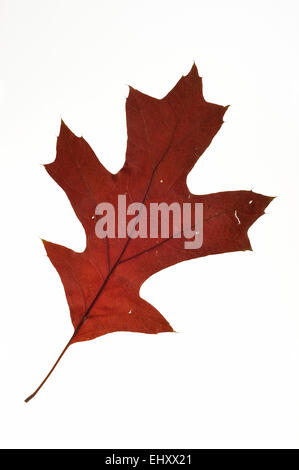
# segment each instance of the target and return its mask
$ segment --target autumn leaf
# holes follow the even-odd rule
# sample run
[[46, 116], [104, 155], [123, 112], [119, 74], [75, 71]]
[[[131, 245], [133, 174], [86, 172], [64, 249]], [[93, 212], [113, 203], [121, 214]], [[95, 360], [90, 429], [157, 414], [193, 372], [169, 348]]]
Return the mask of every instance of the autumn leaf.
[[[186, 185], [186, 177], [198, 159], [204, 152], [222, 125], [226, 107], [206, 102], [202, 92], [202, 81], [194, 65], [187, 76], [183, 76], [172, 90], [162, 99], [156, 99], [131, 88], [126, 103], [128, 139], [125, 164], [117, 174], [111, 174], [99, 161], [86, 141], [73, 134], [62, 121], [57, 144], [57, 154], [54, 162], [45, 166], [46, 170], [65, 192], [86, 233], [86, 249], [81, 253], [47, 241], [43, 241], [47, 254], [59, 275], [64, 287], [74, 329], [74, 333], [49, 373], [36, 390], [25, 402], [33, 398], [51, 374], [63, 355], [72, 343], [88, 340], [117, 331], [148, 333], [173, 332], [172, 327], [158, 310], [139, 296], [142, 283], [156, 272], [182, 261], [207, 255], [238, 251], [251, 250], [247, 230], [263, 213], [272, 198], [249, 191], [232, 191], [203, 195], [193, 195]], [[173, 226], [167, 237], [163, 237], [160, 229], [157, 238], [133, 238], [130, 233], [123, 238], [118, 236], [102, 238], [97, 237], [95, 228], [99, 218], [96, 212], [97, 204], [104, 202], [118, 208], [120, 194], [125, 196], [128, 203], [137, 202], [145, 206], [147, 220], [150, 224], [150, 208], [152, 203], [178, 203], [181, 207], [189, 202], [193, 208], [201, 202], [203, 209], [203, 241], [200, 247], [193, 249], [185, 249], [186, 236], [177, 237]], [[122, 227], [116, 219], [115, 231]], [[195, 214], [192, 218], [194, 228]]]

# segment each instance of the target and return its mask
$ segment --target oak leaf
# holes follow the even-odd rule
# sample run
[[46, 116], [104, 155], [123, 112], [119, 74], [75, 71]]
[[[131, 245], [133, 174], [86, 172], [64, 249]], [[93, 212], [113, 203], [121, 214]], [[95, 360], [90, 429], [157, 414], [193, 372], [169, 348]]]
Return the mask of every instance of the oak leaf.
[[[144, 281], [156, 272], [182, 261], [212, 254], [251, 250], [247, 232], [249, 228], [263, 213], [272, 198], [249, 191], [232, 191], [203, 195], [193, 195], [186, 185], [186, 177], [198, 159], [204, 152], [222, 125], [227, 107], [207, 102], [202, 94], [202, 81], [194, 64], [188, 75], [182, 77], [172, 90], [162, 99], [155, 99], [130, 87], [126, 108], [128, 138], [125, 164], [117, 174], [111, 174], [100, 162], [84, 138], [76, 137], [62, 121], [57, 144], [57, 153], [55, 162], [45, 165], [46, 170], [65, 192], [86, 233], [86, 249], [81, 253], [47, 241], [43, 241], [47, 254], [59, 275], [64, 287], [74, 329], [74, 333], [48, 375], [27, 401], [34, 397], [56, 366], [65, 352], [72, 343], [91, 339], [117, 331], [149, 333], [172, 332], [172, 327], [157, 309], [140, 297], [139, 290]], [[118, 195], [126, 195], [128, 203], [136, 201], [148, 208], [154, 202], [203, 204], [203, 245], [197, 249], [185, 249], [184, 238], [176, 238], [172, 230], [168, 238], [130, 238], [98, 238], [95, 232], [96, 221], [95, 208], [102, 201], [108, 202], [117, 207]]]

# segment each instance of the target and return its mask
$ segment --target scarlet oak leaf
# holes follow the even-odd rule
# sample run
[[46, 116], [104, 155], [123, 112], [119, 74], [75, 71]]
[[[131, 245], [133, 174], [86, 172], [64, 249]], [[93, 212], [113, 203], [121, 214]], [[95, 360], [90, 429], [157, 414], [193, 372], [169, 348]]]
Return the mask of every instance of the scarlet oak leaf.
[[[128, 139], [125, 165], [117, 174], [111, 174], [100, 162], [84, 139], [73, 134], [62, 121], [57, 144], [57, 156], [53, 163], [45, 165], [46, 170], [65, 192], [86, 233], [86, 249], [81, 253], [44, 240], [44, 246], [51, 261], [58, 272], [64, 287], [74, 328], [74, 334], [48, 375], [38, 388], [26, 401], [34, 396], [54, 369], [67, 348], [74, 342], [89, 340], [111, 332], [124, 331], [147, 333], [172, 332], [172, 327], [157, 309], [140, 297], [139, 290], [144, 281], [158, 271], [182, 261], [212, 254], [247, 250], [251, 249], [247, 233], [248, 229], [263, 213], [272, 198], [249, 191], [233, 191], [202, 195], [191, 194], [186, 184], [186, 177], [198, 159], [209, 145], [222, 125], [226, 107], [206, 102], [203, 96], [202, 83], [195, 64], [187, 76], [183, 76], [172, 90], [162, 99], [155, 99], [131, 88], [126, 104]], [[98, 238], [94, 229], [98, 218], [95, 214], [97, 203], [106, 202], [118, 207], [118, 195], [126, 195], [128, 203], [139, 202], [149, 209], [151, 203], [195, 203], [203, 203], [203, 245], [198, 249], [185, 249], [185, 238], [176, 238], [173, 228], [168, 238], [130, 238]], [[146, 216], [150, 224], [149, 210]], [[116, 233], [119, 226], [116, 220]]]

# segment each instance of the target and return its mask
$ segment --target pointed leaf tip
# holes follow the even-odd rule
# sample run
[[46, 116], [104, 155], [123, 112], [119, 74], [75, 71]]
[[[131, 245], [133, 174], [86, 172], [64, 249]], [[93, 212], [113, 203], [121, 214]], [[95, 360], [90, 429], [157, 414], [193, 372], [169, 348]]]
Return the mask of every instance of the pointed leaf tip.
[[199, 76], [198, 71], [198, 69], [194, 61], [193, 64], [190, 70], [189, 74], [191, 75], [191, 74], [195, 76]]
[[75, 136], [75, 135], [66, 124], [63, 120], [64, 119], [61, 119], [60, 128], [60, 130], [58, 138], [65, 137], [71, 137]]
[[274, 198], [275, 200], [275, 195], [274, 197], [270, 196], [259, 195], [263, 198], [262, 199], [263, 209], [265, 210], [269, 204], [273, 201]]

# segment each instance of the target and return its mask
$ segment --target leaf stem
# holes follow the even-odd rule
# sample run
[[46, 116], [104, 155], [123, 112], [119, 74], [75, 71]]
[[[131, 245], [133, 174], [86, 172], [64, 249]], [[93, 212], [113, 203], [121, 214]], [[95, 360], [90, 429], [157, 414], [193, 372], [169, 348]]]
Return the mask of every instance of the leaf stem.
[[53, 366], [47, 375], [41, 383], [34, 392], [30, 395], [24, 400], [26, 403], [30, 401], [35, 396], [45, 383], [52, 373], [58, 364], [69, 347], [74, 336], [74, 333], [73, 335], [61, 353]]

